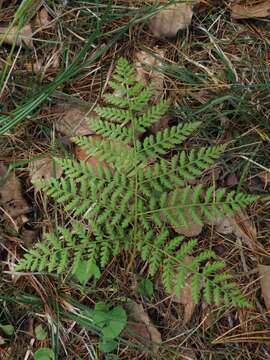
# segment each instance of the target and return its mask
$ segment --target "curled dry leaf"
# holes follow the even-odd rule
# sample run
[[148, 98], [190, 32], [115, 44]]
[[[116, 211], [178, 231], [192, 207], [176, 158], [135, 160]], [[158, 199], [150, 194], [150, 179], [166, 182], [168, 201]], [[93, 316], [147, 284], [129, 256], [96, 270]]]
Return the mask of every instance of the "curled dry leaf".
[[261, 18], [270, 16], [270, 1], [268, 0], [254, 0], [252, 1], [248, 1], [244, 4], [234, 3], [231, 6], [231, 14], [232, 18], [236, 19], [257, 18]]
[[[191, 283], [192, 277], [188, 275], [187, 275], [184, 287], [181, 290], [181, 291], [180, 295], [176, 295], [175, 291], [171, 294], [172, 296], [172, 300], [177, 303], [183, 305], [184, 309], [183, 324], [183, 326], [191, 320], [194, 311], [196, 306], [195, 302], [193, 300], [191, 290]], [[187, 266], [194, 258], [191, 256], [186, 256], [183, 261], [183, 264]]]
[[193, 6], [196, 1], [190, 1], [189, 3], [185, 3], [175, 4], [167, 7], [166, 9], [162, 10], [156, 15], [151, 18], [149, 24], [149, 28], [153, 35], [157, 37], [168, 37], [170, 38], [176, 36], [177, 32], [186, 28], [190, 25], [192, 19], [193, 13]]
[[13, 45], [14, 43], [18, 46], [25, 45], [31, 48], [33, 48], [32, 34], [32, 30], [30, 25], [25, 25], [21, 30], [17, 27], [13, 27], [9, 29], [8, 27], [0, 27], [0, 41], [2, 41], [7, 44]]
[[52, 159], [49, 157], [45, 157], [45, 158], [33, 161], [29, 164], [29, 173], [31, 182], [42, 179], [47, 180], [51, 178], [51, 177], [58, 178], [62, 175], [62, 169], [54, 163]]
[[27, 203], [22, 194], [22, 187], [20, 182], [17, 178], [14, 171], [9, 174], [5, 166], [0, 163], [0, 205], [4, 211], [4, 216], [15, 226], [16, 230], [26, 222], [28, 221], [25, 215], [31, 211], [31, 210]]
[[242, 211], [238, 211], [232, 216], [225, 216], [221, 218], [217, 218], [213, 223], [217, 232], [224, 234], [233, 234], [239, 239], [247, 244], [250, 248], [254, 248], [254, 244], [256, 240], [257, 235], [257, 231], [255, 226], [246, 212]]
[[129, 339], [140, 343], [146, 346], [151, 347], [153, 351], [158, 351], [159, 345], [162, 341], [160, 332], [156, 328], [141, 304], [137, 303], [133, 301], [126, 304], [125, 308], [128, 314], [128, 324], [122, 333], [121, 336], [125, 337]]
[[50, 22], [51, 21], [50, 14], [49, 16], [47, 9], [43, 7], [37, 14], [34, 20], [34, 25], [38, 27], [43, 27], [47, 26]]
[[215, 225], [215, 229], [218, 233], [225, 234], [232, 234], [234, 230], [235, 225], [235, 221], [233, 217], [225, 216], [224, 217], [220, 217], [216, 219], [213, 225]]
[[260, 281], [261, 289], [265, 304], [267, 310], [270, 311], [270, 266], [263, 265], [259, 265], [258, 268], [260, 276], [261, 276]]
[[146, 84], [151, 85], [154, 93], [154, 101], [160, 100], [160, 96], [162, 96], [164, 91], [164, 73], [158, 69], [162, 69], [162, 62], [158, 59], [164, 57], [164, 50], [156, 48], [151, 53], [144, 51], [137, 51], [134, 56], [135, 63], [134, 64], [136, 72], [136, 80], [140, 82], [144, 82]]
[[55, 125], [56, 129], [64, 135], [69, 137], [85, 135], [91, 135], [95, 133], [90, 129], [87, 122], [87, 118], [95, 117], [95, 113], [87, 110], [83, 108], [77, 107], [71, 107], [64, 110], [59, 119], [55, 121]]

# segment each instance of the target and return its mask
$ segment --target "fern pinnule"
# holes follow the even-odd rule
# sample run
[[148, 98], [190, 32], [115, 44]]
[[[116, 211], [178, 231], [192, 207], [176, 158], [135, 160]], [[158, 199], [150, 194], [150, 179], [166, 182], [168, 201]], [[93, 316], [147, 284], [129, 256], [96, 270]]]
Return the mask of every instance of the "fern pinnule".
[[136, 119], [135, 126], [140, 129], [144, 130], [151, 126], [151, 125], [157, 121], [164, 115], [167, 113], [169, 106], [169, 102], [163, 100], [157, 104], [151, 106], [149, 109]]
[[134, 150], [125, 144], [115, 141], [109, 141], [102, 139], [97, 139], [94, 137], [90, 137], [81, 136], [73, 139], [74, 143], [82, 147], [90, 157], [95, 155], [100, 161], [105, 160], [108, 164], [112, 163], [114, 167], [118, 169], [122, 168], [124, 169], [130, 167], [130, 164], [133, 164], [135, 160]]
[[106, 122], [99, 119], [93, 119], [91, 122], [91, 129], [97, 133], [99, 135], [106, 137], [111, 140], [116, 140], [124, 143], [125, 144], [131, 144], [133, 140], [133, 133], [131, 128], [127, 128], [117, 124], [109, 122]]
[[195, 303], [199, 303], [200, 299], [200, 294], [202, 282], [202, 278], [200, 273], [196, 273], [192, 278], [191, 285], [191, 291], [192, 297]]
[[[129, 110], [124, 109], [120, 109], [112, 107], [97, 107], [95, 110], [96, 112], [100, 117], [110, 121], [115, 122], [118, 124], [128, 123], [132, 120], [131, 113]], [[93, 118], [90, 122], [91, 124], [94, 119]]]
[[170, 294], [173, 290], [175, 283], [174, 285], [175, 271], [175, 262], [173, 258], [168, 257], [164, 260], [163, 264], [162, 275], [162, 282], [166, 291]]
[[127, 59], [121, 57], [117, 62], [115, 72], [112, 77], [118, 82], [129, 85], [134, 84], [135, 80], [135, 72], [134, 68], [127, 60]]
[[[135, 112], [144, 110], [145, 107], [148, 107], [149, 100], [150, 100], [153, 94], [153, 90], [150, 87], [142, 89], [143, 90], [138, 93], [134, 94], [134, 90], [132, 94], [131, 91], [128, 91], [128, 95], [129, 97], [128, 102], [129, 100], [129, 107], [131, 111]], [[140, 123], [139, 119], [138, 122], [139, 123]], [[155, 109], [155, 104], [154, 107]]]
[[176, 283], [174, 288], [175, 290], [175, 294], [178, 296], [180, 296], [182, 288], [183, 288], [185, 284], [186, 276], [187, 271], [185, 267], [181, 266], [179, 266], [176, 273], [175, 281]]
[[147, 158], [150, 158], [158, 156], [165, 155], [169, 150], [173, 149], [176, 145], [180, 145], [200, 124], [199, 122], [195, 122], [191, 123], [185, 124], [180, 124], [176, 126], [170, 127], [172, 128], [167, 128], [163, 131], [159, 131], [155, 136], [151, 135], [145, 138], [142, 144], [142, 148], [138, 150], [139, 154]]

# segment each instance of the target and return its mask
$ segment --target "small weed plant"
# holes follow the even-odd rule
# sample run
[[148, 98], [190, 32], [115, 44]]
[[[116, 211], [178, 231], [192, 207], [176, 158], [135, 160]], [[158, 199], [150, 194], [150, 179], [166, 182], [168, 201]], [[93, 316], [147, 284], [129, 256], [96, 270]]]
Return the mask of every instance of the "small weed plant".
[[[231, 275], [224, 271], [225, 265], [223, 261], [219, 261], [213, 251], [207, 249], [199, 251], [198, 239], [187, 239], [174, 233], [172, 227], [189, 226], [190, 220], [199, 224], [209, 221], [244, 208], [256, 200], [256, 196], [214, 187], [205, 188], [199, 181], [202, 173], [212, 165], [224, 152], [226, 144], [204, 147], [197, 150], [185, 151], [180, 149], [180, 145], [200, 126], [199, 122], [183, 122], [152, 135], [148, 129], [168, 111], [169, 104], [163, 100], [154, 105], [149, 105], [152, 94], [151, 88], [136, 81], [133, 67], [124, 59], [120, 59], [109, 85], [114, 91], [105, 96], [107, 106], [96, 108], [97, 118], [88, 119], [91, 129], [97, 133], [99, 137], [77, 137], [73, 139], [76, 144], [84, 148], [87, 153], [98, 158], [102, 166], [93, 166], [86, 162], [69, 159], [54, 159], [62, 168], [65, 175], [61, 178], [35, 182], [37, 186], [65, 208], [66, 213], [71, 220], [67, 228], [58, 226], [56, 233], [48, 235], [24, 256], [17, 266], [17, 270], [44, 271], [60, 273], [71, 271], [73, 275], [81, 274], [84, 284], [91, 276], [95, 278], [111, 259], [126, 251], [130, 256], [130, 265], [137, 257], [147, 264], [149, 278], [153, 278], [158, 272], [167, 291], [175, 290], [180, 293], [187, 276], [191, 277], [192, 297], [197, 303], [202, 296], [207, 303], [231, 305], [242, 307], [248, 306], [248, 302], [233, 279]], [[192, 260], [187, 264], [187, 255]]]

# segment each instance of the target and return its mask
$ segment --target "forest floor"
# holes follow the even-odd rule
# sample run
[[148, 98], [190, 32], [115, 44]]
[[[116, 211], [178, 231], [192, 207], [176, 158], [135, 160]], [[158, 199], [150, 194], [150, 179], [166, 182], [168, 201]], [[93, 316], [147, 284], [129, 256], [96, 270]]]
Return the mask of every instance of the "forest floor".
[[[152, 359], [219, 360], [270, 359], [270, 317], [270, 230], [269, 226], [270, 146], [270, 26], [268, 1], [251, 1], [248, 14], [241, 8], [232, 7], [237, 1], [206, 0], [187, 5], [186, 16], [176, 19], [178, 10], [165, 24], [152, 25], [150, 18], [165, 9], [155, 7], [150, 0], [115, 0], [33, 1], [0, 0], [0, 7], [0, 230], [0, 360], [51, 359]], [[22, 257], [25, 250], [41, 239], [43, 233], [53, 231], [57, 223], [64, 224], [66, 220], [53, 201], [33, 186], [32, 179], [45, 177], [53, 170], [51, 160], [55, 155], [80, 157], [79, 151], [70, 141], [71, 134], [89, 134], [79, 123], [82, 118], [100, 104], [116, 62], [119, 57], [126, 57], [130, 63], [134, 63], [141, 79], [154, 85], [157, 99], [165, 98], [170, 101], [172, 111], [161, 126], [182, 121], [201, 121], [202, 125], [191, 137], [186, 145], [204, 146], [229, 142], [225, 155], [202, 179], [205, 187], [217, 183], [230, 189], [261, 195], [263, 199], [245, 211], [217, 226], [205, 225], [198, 235], [201, 248], [213, 249], [235, 276], [253, 307], [240, 309], [234, 307], [210, 306], [202, 301], [196, 306], [189, 294], [177, 300], [165, 292], [158, 279], [145, 280], [144, 265], [139, 262], [127, 270], [127, 254], [112, 260], [95, 283], [89, 281], [83, 286], [68, 277], [26, 272], [21, 274], [13, 274], [14, 264]], [[134, 337], [121, 334], [118, 346], [111, 354], [105, 356], [99, 349], [100, 338], [92, 323], [81, 312], [91, 308], [100, 300], [115, 306], [131, 302], [135, 315]], [[177, 34], [179, 22], [184, 24]], [[48, 352], [37, 352], [44, 347]], [[3, 35], [9, 27], [9, 36]], [[79, 130], [71, 126], [78, 123]], [[191, 24], [189, 18], [193, 10]]]

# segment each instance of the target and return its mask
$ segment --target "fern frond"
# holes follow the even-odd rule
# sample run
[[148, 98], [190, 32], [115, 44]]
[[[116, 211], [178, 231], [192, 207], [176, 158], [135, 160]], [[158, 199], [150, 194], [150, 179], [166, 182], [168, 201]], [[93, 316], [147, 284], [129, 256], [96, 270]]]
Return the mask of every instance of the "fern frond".
[[[67, 221], [68, 227], [58, 226], [56, 234], [46, 235], [44, 240], [36, 244], [17, 265], [16, 270], [75, 274], [82, 260], [91, 265], [105, 267], [113, 256], [118, 257], [124, 250], [128, 253], [132, 250], [147, 264], [149, 275], [153, 277], [160, 272], [165, 289], [179, 294], [186, 283], [190, 284], [193, 299], [197, 304], [202, 297], [207, 303], [223, 304], [244, 307], [249, 305], [230, 275], [225, 270], [225, 262], [219, 261], [212, 250], [199, 250], [199, 240], [173, 236], [173, 228], [189, 226], [191, 222], [203, 225], [205, 219], [212, 221], [218, 217], [232, 213], [247, 206], [257, 200], [257, 196], [211, 187], [207, 189], [202, 185], [187, 186], [188, 180], [195, 180], [219, 158], [225, 150], [226, 145], [219, 145], [188, 151], [177, 149], [199, 126], [201, 122], [182, 123], [158, 132], [155, 136], [146, 134], [147, 130], [168, 111], [168, 103], [164, 101], [149, 107], [149, 102], [153, 92], [151, 88], [135, 81], [136, 77], [133, 67], [124, 59], [120, 59], [109, 84], [117, 93], [105, 95], [105, 99], [110, 106], [96, 108], [97, 117], [89, 122], [90, 128], [103, 138], [77, 137], [72, 140], [91, 156], [95, 156], [101, 161], [106, 161], [107, 166], [93, 166], [83, 161], [76, 161], [69, 159], [55, 159], [56, 163], [62, 167], [64, 175], [60, 178], [34, 182], [36, 186], [47, 194], [64, 208], [71, 221]], [[171, 158], [168, 154], [171, 149], [179, 152]]]
[[230, 214], [253, 203], [259, 197], [252, 195], [248, 195], [243, 193], [229, 192], [227, 194], [225, 189], [216, 189], [212, 187], [208, 189], [204, 196], [202, 192], [202, 186], [200, 185], [193, 187], [187, 186], [182, 190], [176, 190], [169, 194], [163, 193], [161, 198], [166, 200], [167, 207], [163, 207], [158, 202], [155, 209], [152, 209], [153, 212], [161, 212], [168, 219], [166, 220], [176, 226], [185, 226], [189, 223], [189, 219], [193, 219], [193, 221], [202, 224], [205, 216], [211, 221], [218, 216], [221, 216], [225, 213]]

